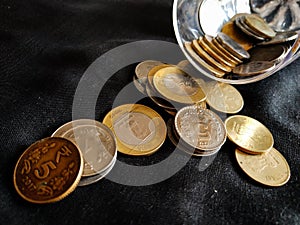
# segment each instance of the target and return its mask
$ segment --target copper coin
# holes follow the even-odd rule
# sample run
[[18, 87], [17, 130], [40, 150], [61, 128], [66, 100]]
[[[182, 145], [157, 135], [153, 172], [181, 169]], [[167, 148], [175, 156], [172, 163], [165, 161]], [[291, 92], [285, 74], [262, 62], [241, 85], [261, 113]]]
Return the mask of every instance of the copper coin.
[[71, 193], [75, 189], [79, 182], [83, 171], [83, 158], [77, 146], [67, 139], [56, 137], [49, 137], [36, 142], [26, 149], [26, 150], [19, 159], [15, 167], [13, 179], [16, 190], [21, 197], [30, 202], [35, 203], [49, 203], [59, 201]]
[[232, 72], [235, 74], [246, 77], [247, 76], [251, 76], [260, 74], [265, 73], [274, 69], [276, 64], [274, 62], [264, 61], [250, 61], [250, 62], [242, 64], [234, 68]]
[[284, 46], [280, 45], [269, 45], [267, 46], [257, 46], [249, 51], [249, 53], [251, 56], [251, 61], [265, 61], [280, 62], [284, 57], [286, 52], [286, 48]]

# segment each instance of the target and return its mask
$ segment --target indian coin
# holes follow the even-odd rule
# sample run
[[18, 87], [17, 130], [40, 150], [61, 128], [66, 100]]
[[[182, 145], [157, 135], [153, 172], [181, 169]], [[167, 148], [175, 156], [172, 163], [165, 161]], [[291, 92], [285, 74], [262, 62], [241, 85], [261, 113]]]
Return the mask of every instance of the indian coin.
[[219, 69], [212, 66], [202, 59], [192, 48], [191, 43], [187, 42], [185, 42], [184, 45], [186, 50], [196, 62], [205, 68], [212, 73], [217, 77], [221, 77], [225, 75], [225, 72]]
[[177, 102], [185, 104], [192, 104], [206, 100], [206, 96], [195, 79], [180, 69], [176, 67], [166, 67], [156, 72], [153, 78], [153, 82], [156, 90], [163, 96], [167, 99]]
[[146, 95], [146, 91], [145, 88], [147, 80], [147, 78], [142, 80], [143, 79], [139, 79], [135, 76], [133, 76], [133, 82], [138, 91], [143, 94]]
[[238, 90], [231, 85], [230, 84], [215, 82], [210, 82], [208, 83], [207, 84], [207, 98], [206, 100], [209, 105], [216, 110], [222, 112], [231, 114], [238, 113], [243, 107], [244, 103], [242, 95], [240, 94]]
[[286, 160], [282, 154], [273, 147], [269, 152], [257, 155], [250, 155], [241, 151], [236, 149], [235, 153], [237, 161], [240, 166], [245, 173], [250, 177], [256, 181], [262, 184], [269, 186], [276, 187], [281, 186], [285, 184], [289, 181], [290, 177], [290, 168]]
[[140, 80], [147, 80], [147, 77], [150, 70], [156, 66], [164, 64], [162, 62], [153, 60], [147, 60], [140, 63], [136, 66], [135, 71], [136, 77]]
[[196, 53], [208, 63], [212, 66], [214, 66], [221, 70], [223, 70], [225, 72], [231, 72], [231, 68], [227, 66], [225, 66], [218, 62], [208, 54], [207, 53], [203, 48], [199, 45], [197, 40], [193, 40], [192, 43], [192, 47]]
[[75, 190], [80, 180], [83, 170], [83, 158], [77, 146], [72, 142], [63, 138], [51, 137], [40, 140], [29, 146], [19, 159], [14, 170], [13, 181], [14, 179], [14, 185], [19, 195], [26, 200], [33, 203], [49, 203], [61, 200]]
[[166, 137], [167, 130], [165, 122], [162, 118], [157, 112], [150, 108], [146, 106], [138, 104], [125, 104], [117, 107], [113, 109], [107, 114], [103, 120], [103, 123], [109, 127], [112, 130], [116, 137], [117, 143], [117, 147], [118, 151], [124, 154], [136, 156], [148, 155], [152, 154], [158, 150], [164, 142]]
[[284, 43], [290, 41], [296, 40], [298, 37], [298, 33], [294, 31], [289, 31], [285, 32], [280, 32], [276, 33], [276, 36], [271, 39], [270, 40], [258, 43], [256, 44], [259, 45], [271, 45]]
[[236, 25], [234, 21], [229, 21], [223, 25], [221, 32], [226, 34], [227, 35], [240, 45], [247, 51], [252, 48], [253, 48], [254, 44], [252, 40], [250, 40], [249, 36], [248, 36], [242, 32], [240, 32], [240, 30]]
[[191, 146], [200, 150], [206, 151], [215, 150], [219, 148], [223, 145], [226, 140], [226, 131], [223, 123], [219, 116], [210, 110], [206, 109], [202, 109], [194, 105], [185, 107], [178, 111], [175, 117], [175, 125], [176, 131], [183, 140]]
[[270, 131], [262, 124], [258, 121], [252, 118], [246, 116], [240, 115], [236, 115], [230, 117], [225, 120], [225, 125], [227, 132], [228, 138], [238, 146], [243, 149], [245, 149], [253, 153], [259, 154], [267, 152], [273, 147], [274, 142], [273, 137]]
[[205, 42], [203, 37], [200, 37], [198, 40], [198, 44], [212, 57], [220, 63], [227, 67], [229, 67], [229, 69], [232, 69], [234, 66], [229, 62], [228, 62], [221, 56], [211, 48], [210, 47], [206, 42]]
[[260, 41], [264, 41], [265, 39], [265, 37], [263, 37], [258, 33], [257, 33], [250, 28], [244, 21], [244, 17], [238, 17], [237, 19], [236, 17], [235, 23], [238, 28], [244, 33], [250, 37], [254, 38], [255, 39]]
[[241, 46], [231, 38], [227, 35], [221, 32], [216, 36], [216, 40], [227, 50], [235, 56], [241, 60], [250, 58], [250, 56], [248, 52]]
[[246, 77], [247, 76], [251, 76], [260, 74], [265, 73], [274, 69], [276, 65], [276, 63], [275, 62], [263, 61], [250, 61], [250, 62], [239, 65], [233, 69], [232, 73], [237, 74], [237, 75]]
[[278, 63], [279, 62], [283, 60], [286, 54], [287, 50], [287, 48], [282, 45], [270, 45], [266, 46], [257, 46], [248, 51], [251, 56], [251, 61], [270, 61]]
[[258, 33], [263, 37], [267, 38], [271, 38], [275, 37], [276, 33], [263, 19], [256, 14], [251, 14], [244, 16], [244, 22], [254, 31]]
[[[82, 153], [84, 161], [83, 177], [89, 176], [93, 176], [100, 173], [108, 168], [111, 162], [117, 153], [115, 139], [110, 129], [103, 124], [97, 121], [85, 119], [78, 120], [72, 121], [63, 125], [55, 131], [52, 135], [52, 137], [62, 137], [72, 141], [76, 143]], [[61, 131], [65, 131], [64, 133]]]
[[148, 84], [151, 86], [148, 86], [152, 89], [154, 89], [155, 88], [153, 82], [153, 78], [155, 73], [161, 69], [167, 67], [171, 66], [173, 65], [163, 64], [161, 65], [159, 65], [152, 68], [149, 72], [147, 76]]

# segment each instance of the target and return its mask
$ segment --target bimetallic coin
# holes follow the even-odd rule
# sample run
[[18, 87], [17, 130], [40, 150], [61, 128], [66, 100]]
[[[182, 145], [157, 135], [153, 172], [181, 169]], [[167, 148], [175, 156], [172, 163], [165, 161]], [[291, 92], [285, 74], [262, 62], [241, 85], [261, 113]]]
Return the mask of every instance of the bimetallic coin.
[[192, 47], [197, 54], [208, 63], [212, 66], [214, 66], [221, 70], [223, 70], [225, 72], [231, 72], [231, 68], [227, 66], [225, 66], [218, 62], [208, 54], [207, 53], [204, 49], [202, 49], [197, 40], [193, 40], [192, 43]]
[[117, 147], [118, 151], [124, 154], [136, 156], [148, 155], [152, 154], [158, 150], [164, 142], [166, 136], [167, 130], [165, 122], [162, 118], [157, 112], [150, 108], [143, 105], [137, 104], [125, 104], [127, 105], [122, 105], [113, 109], [107, 114], [103, 120], [103, 123], [109, 127], [112, 130], [116, 137], [117, 143]]
[[231, 38], [227, 35], [221, 32], [216, 36], [216, 40], [227, 50], [235, 56], [241, 60], [250, 58], [250, 56], [248, 52], [241, 46]]
[[152, 68], [149, 72], [147, 76], [148, 83], [150, 88], [153, 89], [154, 89], [153, 78], [155, 73], [161, 69], [166, 67], [170, 67], [172, 65], [165, 64], [161, 64], [163, 65], [159, 65]]
[[211, 151], [215, 150], [219, 148], [223, 145], [226, 140], [226, 131], [223, 123], [219, 116], [210, 110], [206, 109], [202, 109], [194, 105], [195, 106], [191, 106], [185, 107], [178, 111], [175, 117], [175, 125], [176, 131], [183, 140], [191, 146], [200, 150], [207, 151]]
[[276, 33], [263, 19], [256, 14], [251, 14], [244, 16], [244, 22], [253, 30], [258, 33], [263, 37], [267, 38], [271, 38], [275, 37]]
[[278, 63], [279, 62], [283, 60], [286, 54], [287, 48], [282, 45], [270, 45], [266, 46], [257, 46], [248, 51], [251, 56], [251, 61], [270, 61]]
[[237, 161], [243, 171], [250, 177], [256, 181], [262, 184], [269, 186], [276, 187], [281, 186], [285, 184], [289, 181], [291, 172], [290, 173], [290, 168], [286, 160], [282, 154], [273, 147], [269, 152], [257, 155], [252, 155], [248, 154], [236, 149], [235, 153]]
[[15, 187], [19, 195], [26, 200], [33, 203], [50, 203], [58, 201], [70, 194], [75, 189], [79, 182], [83, 171], [83, 158], [77, 146], [72, 142], [64, 138], [50, 137], [51, 138], [46, 138], [36, 142], [26, 149], [26, 150], [19, 159], [15, 167], [13, 178]]
[[191, 43], [187, 42], [184, 43], [185, 48], [190, 55], [195, 60], [202, 66], [212, 73], [217, 77], [221, 77], [225, 75], [225, 72], [219, 69], [212, 66], [202, 59], [192, 48], [192, 47]]
[[258, 43], [256, 44], [259, 45], [271, 45], [284, 43], [290, 41], [296, 40], [298, 37], [298, 33], [294, 31], [289, 31], [285, 32], [280, 32], [276, 33], [276, 36], [271, 39], [270, 40]]
[[254, 154], [259, 154], [267, 152], [273, 147], [274, 142], [273, 137], [270, 131], [262, 124], [258, 121], [252, 118], [246, 116], [240, 115], [236, 115], [230, 117], [225, 120], [225, 125], [227, 132], [228, 138], [238, 146], [243, 149], [245, 149]]
[[251, 76], [260, 74], [265, 73], [274, 69], [276, 65], [276, 63], [275, 62], [263, 61], [250, 61], [250, 62], [239, 65], [233, 69], [232, 73], [237, 74], [237, 75], [246, 77], [247, 76]]
[[180, 69], [176, 67], [166, 67], [156, 72], [153, 78], [153, 82], [156, 90], [163, 96], [168, 100], [169, 100], [185, 104], [192, 104], [206, 100], [206, 96], [195, 79]]
[[240, 94], [238, 90], [231, 85], [229, 84], [213, 82], [209, 82], [208, 84], [207, 82], [207, 98], [206, 100], [209, 105], [216, 110], [222, 112], [231, 114], [238, 113], [243, 107], [244, 103], [242, 95]]
[[147, 60], [138, 64], [135, 69], [135, 73], [137, 78], [141, 80], [147, 80], [147, 77], [150, 70], [156, 66], [164, 64], [162, 62], [158, 61], [151, 60]]
[[[115, 139], [110, 129], [103, 124], [97, 121], [85, 119], [80, 120], [75, 120], [63, 125], [55, 131], [52, 135], [52, 137], [62, 137], [72, 141], [77, 145], [82, 153], [84, 161], [84, 168], [82, 176], [84, 177], [89, 176], [93, 176], [98, 174], [105, 170], [109, 167], [111, 162], [117, 153]], [[61, 131], [65, 131], [64, 133]]]

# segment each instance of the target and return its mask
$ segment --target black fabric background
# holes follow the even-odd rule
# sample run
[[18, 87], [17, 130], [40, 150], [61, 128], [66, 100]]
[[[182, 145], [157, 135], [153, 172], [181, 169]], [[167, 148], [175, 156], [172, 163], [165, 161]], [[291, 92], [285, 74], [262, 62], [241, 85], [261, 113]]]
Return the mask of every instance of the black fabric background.
[[[272, 131], [275, 141], [275, 146], [286, 158], [290, 165], [292, 175], [290, 180], [284, 187], [270, 188], [260, 185], [249, 178], [241, 171], [234, 158], [234, 147], [230, 142], [226, 143], [211, 166], [201, 173], [199, 169], [199, 158], [192, 158], [182, 170], [169, 179], [155, 185], [140, 187], [124, 186], [105, 179], [93, 185], [76, 189], [70, 196], [55, 204], [41, 205], [30, 204], [21, 199], [15, 191], [12, 180], [14, 167], [18, 158], [29, 145], [40, 139], [51, 135], [59, 126], [72, 119], [72, 102], [77, 85], [84, 72], [93, 61], [107, 51], [122, 44], [138, 40], [162, 40], [176, 43], [172, 22], [172, 0], [157, 1], [153, 0], [87, 0], [63, 0], [31, 0], [23, 1], [1, 0], [0, 5], [0, 105], [0, 224], [163, 224], [300, 224], [300, 204], [299, 99], [299, 77], [300, 63], [299, 59], [281, 71], [262, 81], [247, 85], [237, 86], [245, 100], [245, 106], [241, 114], [251, 116], [264, 123]], [[131, 81], [134, 69], [134, 64], [117, 73], [106, 85], [99, 98], [96, 109], [96, 119], [101, 121], [105, 114], [110, 108], [115, 95], [123, 86]], [[150, 157], [134, 158], [119, 155], [119, 160], [136, 165], [149, 165], [167, 157], [174, 148], [168, 139], [159, 152]], [[144, 103], [158, 110], [167, 121], [169, 117], [146, 99]]]

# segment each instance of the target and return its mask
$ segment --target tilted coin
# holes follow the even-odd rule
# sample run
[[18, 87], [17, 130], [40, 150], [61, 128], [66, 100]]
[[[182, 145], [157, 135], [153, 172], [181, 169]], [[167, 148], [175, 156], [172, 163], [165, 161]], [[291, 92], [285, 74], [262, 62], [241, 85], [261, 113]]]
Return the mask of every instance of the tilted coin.
[[278, 63], [278, 62], [282, 61], [284, 57], [286, 54], [287, 48], [281, 45], [269, 45], [267, 46], [257, 46], [248, 51], [251, 56], [251, 61], [270, 61]]
[[197, 40], [193, 40], [192, 43], [192, 47], [196, 53], [208, 63], [212, 66], [214, 66], [221, 70], [223, 70], [225, 72], [231, 72], [231, 68], [227, 66], [225, 66], [218, 62], [212, 57], [203, 49], [202, 48], [199, 44]]
[[206, 151], [218, 149], [223, 145], [226, 140], [226, 131], [223, 122], [219, 116], [210, 110], [206, 109], [202, 109], [194, 105], [185, 107], [178, 111], [175, 117], [175, 125], [176, 131], [183, 140], [190, 145], [195, 148]]
[[[116, 149], [116, 145], [114, 136], [110, 129], [103, 124], [97, 121], [85, 119], [72, 121], [62, 126], [56, 131], [52, 135], [52, 137], [62, 137], [72, 141], [76, 143], [82, 153], [84, 161], [84, 168], [82, 176], [93, 176], [100, 173], [108, 168], [111, 162], [117, 153]], [[64, 134], [60, 134], [62, 130], [65, 130]], [[83, 124], [85, 120], [86, 124]]]
[[290, 168], [286, 160], [282, 154], [273, 147], [269, 152], [257, 155], [252, 155], [248, 154], [236, 149], [235, 153], [237, 161], [240, 166], [245, 173], [250, 177], [256, 181], [262, 184], [274, 187], [282, 186], [288, 182], [290, 178]]
[[238, 113], [243, 107], [244, 103], [243, 98], [237, 89], [232, 86], [232, 85], [224, 83], [214, 82], [209, 82], [211, 83], [207, 83], [207, 98], [206, 100], [209, 105], [216, 110], [222, 112], [231, 114]]
[[250, 40], [249, 36], [248, 36], [242, 32], [240, 30], [236, 25], [234, 21], [229, 21], [223, 25], [221, 32], [226, 34], [240, 45], [247, 51], [253, 47], [254, 45], [253, 41], [251, 40]]
[[298, 37], [298, 33], [294, 31], [288, 31], [286, 32], [277, 32], [275, 37], [267, 41], [257, 43], [257, 45], [271, 45], [284, 43], [290, 41], [296, 40]]
[[258, 33], [262, 36], [266, 38], [271, 38], [275, 37], [276, 33], [261, 17], [255, 14], [251, 14], [244, 16], [245, 20], [244, 20], [247, 25], [253, 30]]
[[135, 76], [133, 76], [133, 82], [138, 91], [145, 95], [146, 95], [146, 92], [145, 88], [147, 80], [147, 78], [142, 80], [143, 79], [139, 79]]
[[212, 73], [217, 77], [221, 77], [225, 75], [225, 72], [219, 69], [212, 66], [205, 61], [194, 51], [190, 42], [185, 42], [184, 44], [186, 51], [190, 54], [193, 59], [197, 61], [197, 63], [198, 63]]
[[248, 52], [240, 45], [227, 35], [221, 32], [216, 36], [216, 40], [227, 50], [235, 56], [241, 60], [250, 58], [250, 56]]
[[203, 37], [200, 37], [198, 40], [198, 44], [212, 57], [217, 61], [227, 67], [229, 67], [229, 71], [230, 70], [234, 67], [230, 62], [228, 62], [221, 56], [211, 48], [210, 47], [206, 42], [205, 42]]
[[155, 73], [161, 69], [167, 67], [172, 66], [167, 64], [163, 64], [161, 65], [156, 66], [151, 69], [150, 70], [148, 73], [147, 78], [149, 86], [152, 89], [154, 89], [153, 78]]
[[125, 104], [117, 107], [113, 109], [107, 114], [103, 120], [103, 123], [109, 127], [112, 130], [116, 137], [118, 151], [125, 154], [130, 155], [136, 156], [149, 155], [157, 151], [165, 141], [167, 130], [165, 122], [162, 118], [157, 112], [150, 108], [146, 106], [138, 104]]
[[206, 96], [195, 79], [180, 69], [176, 67], [166, 67], [156, 72], [153, 78], [153, 82], [156, 89], [159, 93], [167, 99], [177, 102], [185, 104], [192, 104], [203, 101], [205, 100]]
[[59, 201], [71, 193], [77, 186], [80, 180], [83, 170], [83, 158], [79, 149], [74, 143], [64, 138], [51, 137], [40, 140], [29, 146], [19, 159], [15, 167], [13, 178], [15, 187], [19, 195], [26, 200], [33, 203], [49, 203]]
[[232, 73], [237, 74], [240, 76], [251, 76], [260, 74], [265, 73], [274, 69], [276, 65], [276, 63], [275, 62], [263, 61], [250, 61], [250, 62], [239, 65], [233, 69]]
[[260, 41], [264, 41], [265, 39], [264, 37], [260, 36], [261, 35], [257, 33], [250, 28], [244, 21], [244, 17], [243, 16], [241, 17], [237, 17], [235, 21], [236, 26], [244, 33], [250, 37], [254, 38], [255, 39]]
[[228, 138], [234, 143], [241, 148], [249, 151], [254, 154], [258, 154], [267, 152], [273, 147], [274, 141], [273, 137], [271, 133], [263, 124], [256, 120], [252, 118], [246, 116], [240, 115], [235, 115], [230, 117], [225, 120], [225, 125], [227, 132]]
[[146, 81], [149, 71], [156, 66], [164, 64], [162, 62], [153, 60], [147, 60], [138, 64], [135, 69], [135, 73], [137, 78], [142, 80], [145, 79]]

